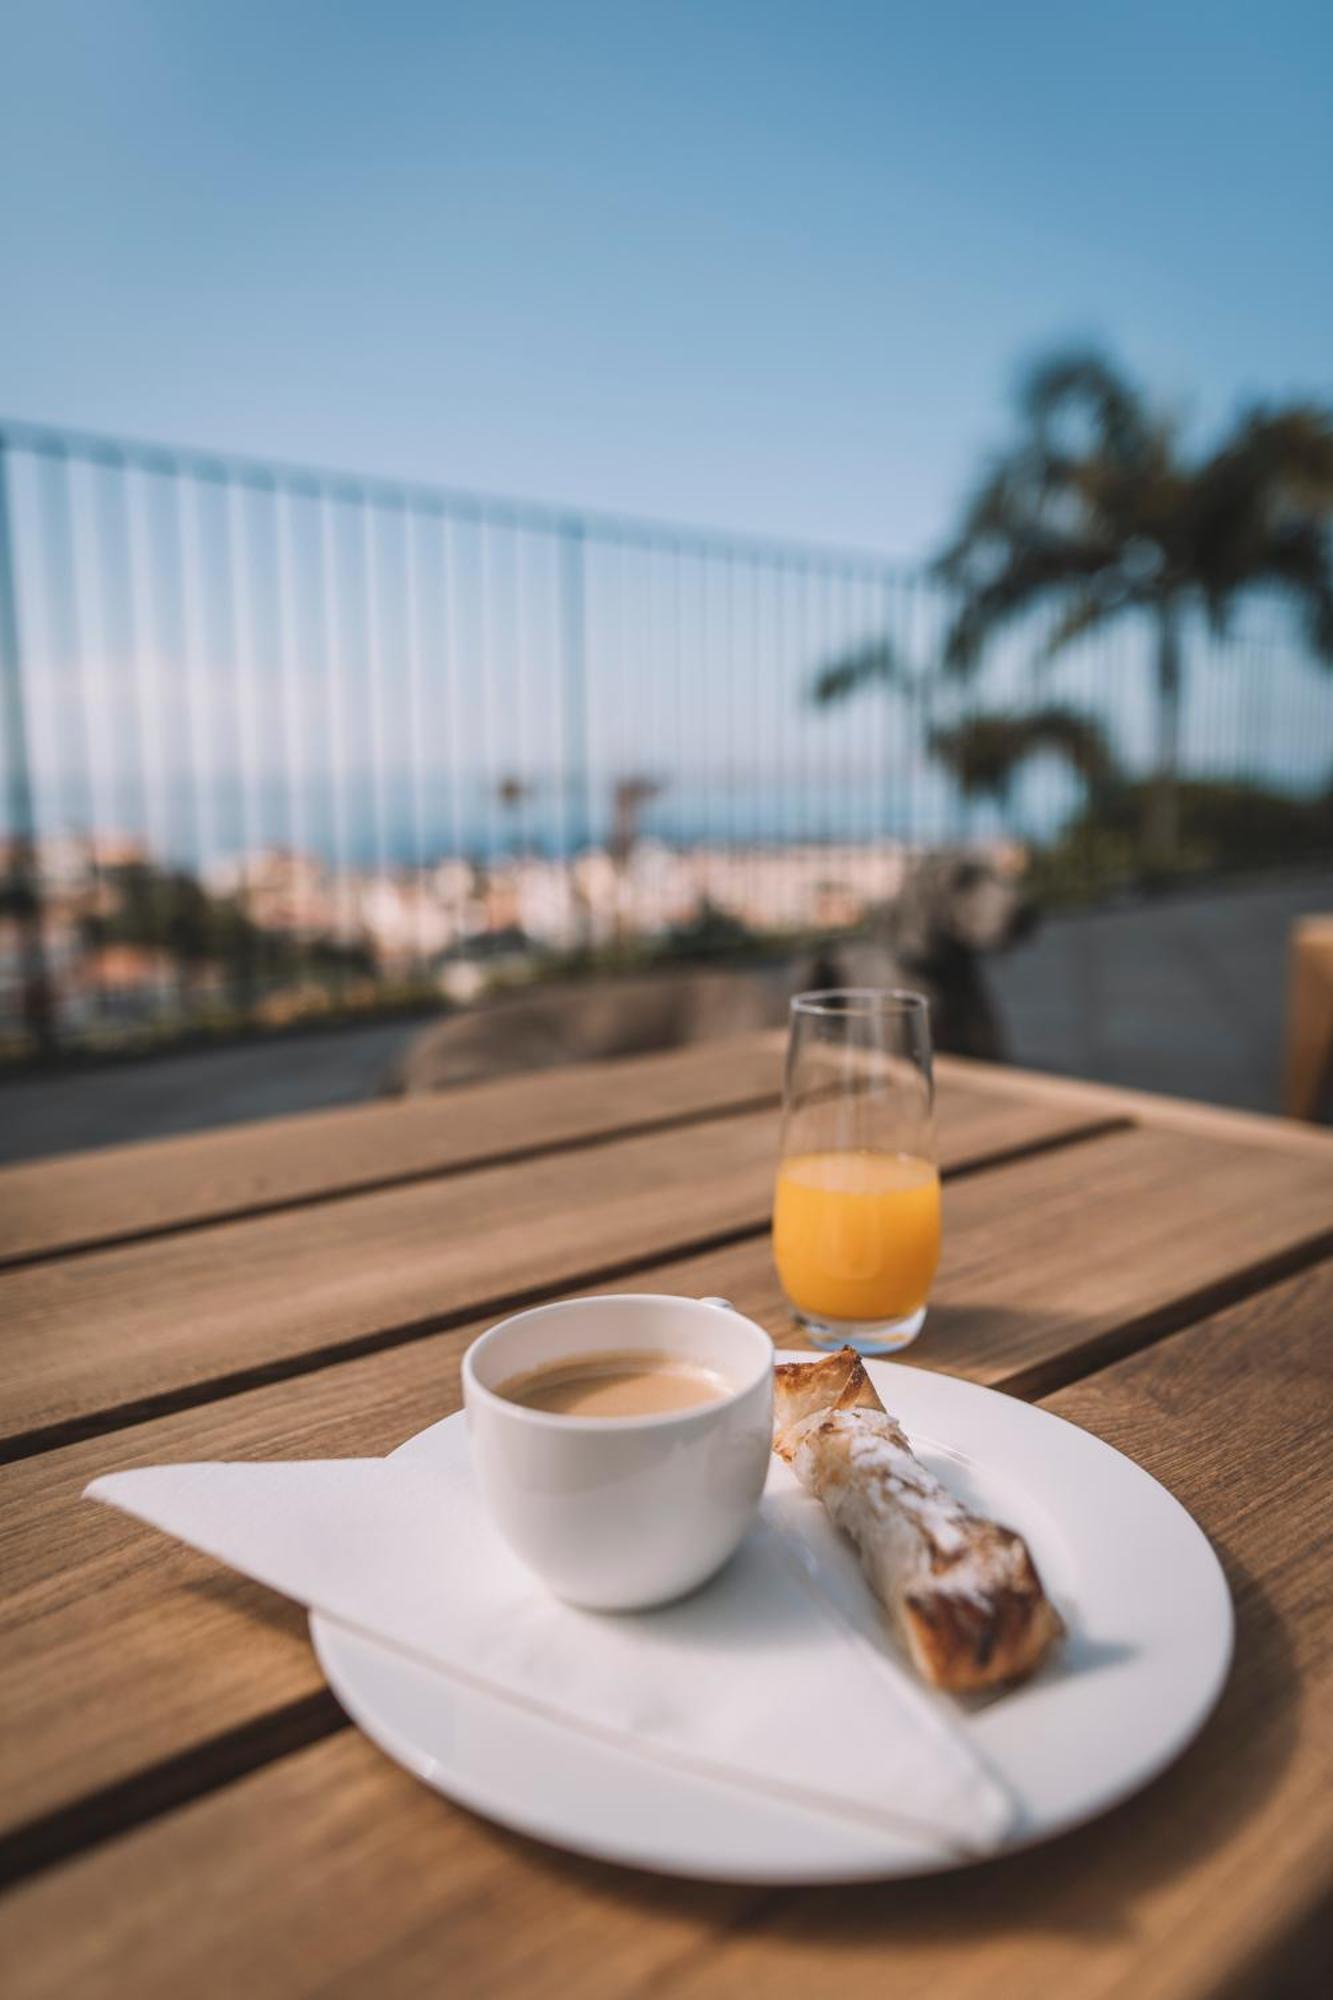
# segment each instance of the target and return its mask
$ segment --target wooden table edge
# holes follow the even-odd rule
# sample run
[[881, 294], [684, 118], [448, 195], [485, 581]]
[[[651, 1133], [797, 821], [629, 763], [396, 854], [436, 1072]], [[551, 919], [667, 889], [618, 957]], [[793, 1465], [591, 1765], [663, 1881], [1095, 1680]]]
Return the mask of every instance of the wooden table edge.
[[1333, 1133], [1279, 1115], [1215, 1106], [1187, 1099], [1110, 1084], [1090, 1082], [1053, 1073], [986, 1063], [962, 1056], [941, 1056], [936, 1063], [936, 1072], [982, 1091], [1085, 1109], [1090, 1115], [1121, 1116], [1136, 1123], [1158, 1126], [1303, 1154], [1333, 1166]]

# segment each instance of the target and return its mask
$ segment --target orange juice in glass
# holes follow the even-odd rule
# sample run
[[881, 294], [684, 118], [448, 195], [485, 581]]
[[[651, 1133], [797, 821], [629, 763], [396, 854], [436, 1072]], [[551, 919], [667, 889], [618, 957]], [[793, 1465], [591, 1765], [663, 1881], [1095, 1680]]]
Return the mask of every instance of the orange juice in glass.
[[797, 996], [793, 1002], [781, 1149], [774, 1202], [773, 1239], [778, 1275], [798, 1320], [814, 1343], [827, 1348], [849, 1344], [864, 1352], [887, 1352], [903, 1347], [919, 1333], [940, 1251], [940, 1201], [933, 1132], [933, 1094], [928, 1006], [923, 996], [896, 990], [836, 989]]

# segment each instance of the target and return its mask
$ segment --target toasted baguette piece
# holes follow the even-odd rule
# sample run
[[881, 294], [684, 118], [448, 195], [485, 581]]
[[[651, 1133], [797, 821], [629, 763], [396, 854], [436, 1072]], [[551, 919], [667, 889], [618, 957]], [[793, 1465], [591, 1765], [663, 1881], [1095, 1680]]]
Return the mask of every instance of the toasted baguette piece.
[[775, 1371], [775, 1449], [857, 1546], [870, 1585], [891, 1616], [918, 1670], [935, 1686], [954, 1692], [983, 1690], [1022, 1678], [1033, 1672], [1065, 1628], [1043, 1590], [1028, 1548], [1020, 1535], [969, 1510], [916, 1459], [900, 1426], [885, 1411], [858, 1356], [849, 1348], [810, 1364], [780, 1364]]

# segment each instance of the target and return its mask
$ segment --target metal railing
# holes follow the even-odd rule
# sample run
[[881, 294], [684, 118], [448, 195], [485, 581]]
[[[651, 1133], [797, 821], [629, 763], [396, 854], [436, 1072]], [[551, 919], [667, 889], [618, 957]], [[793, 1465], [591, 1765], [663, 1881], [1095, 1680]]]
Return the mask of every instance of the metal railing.
[[[271, 1020], [434, 990], [464, 991], [484, 963], [728, 932], [777, 936], [844, 926], [893, 892], [912, 848], [1002, 835], [1049, 843], [1080, 805], [1078, 779], [1052, 759], [1033, 761], [1000, 799], [968, 801], [931, 749], [936, 731], [978, 709], [1022, 707], [1039, 691], [1032, 633], [1002, 645], [975, 685], [955, 689], [931, 674], [949, 604], [931, 578], [851, 555], [13, 424], [0, 426], [0, 665], [5, 766], [5, 910], [0, 915], [0, 1032], [12, 1047], [103, 1039], [255, 1016]], [[1333, 761], [1333, 686], [1308, 668], [1274, 614], [1195, 669], [1185, 716], [1185, 772], [1259, 781], [1297, 795], [1317, 791]], [[1098, 717], [1128, 772], [1147, 769], [1153, 726], [1141, 635], [1111, 631], [1041, 671], [1040, 696]], [[898, 686], [824, 708], [810, 698], [820, 667], [886, 639], [908, 674]]]

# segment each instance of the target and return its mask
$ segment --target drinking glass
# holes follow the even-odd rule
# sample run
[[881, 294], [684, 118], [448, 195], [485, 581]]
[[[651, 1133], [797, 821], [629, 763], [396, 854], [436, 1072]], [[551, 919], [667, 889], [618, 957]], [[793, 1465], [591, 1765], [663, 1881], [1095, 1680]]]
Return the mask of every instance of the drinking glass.
[[799, 994], [793, 998], [773, 1224], [774, 1252], [779, 1278], [797, 1319], [815, 1345], [828, 1349], [849, 1345], [862, 1353], [885, 1353], [907, 1346], [919, 1333], [940, 1251], [940, 1196], [935, 1156], [929, 1007], [924, 995], [897, 989], [830, 989]]

